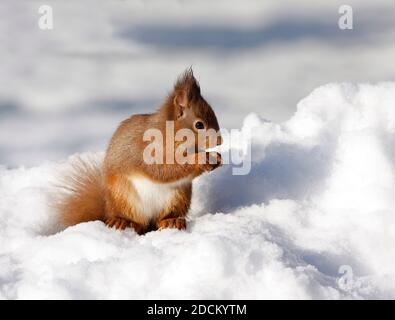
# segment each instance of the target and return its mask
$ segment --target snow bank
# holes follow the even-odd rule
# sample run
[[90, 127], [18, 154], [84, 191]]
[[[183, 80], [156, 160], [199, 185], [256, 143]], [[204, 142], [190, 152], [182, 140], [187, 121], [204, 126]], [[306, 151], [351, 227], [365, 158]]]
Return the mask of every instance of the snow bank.
[[328, 299], [349, 298], [395, 298], [394, 248], [395, 238], [395, 148], [395, 83], [384, 83], [377, 85], [330, 84], [317, 89], [298, 104], [296, 114], [286, 122], [278, 124], [262, 120], [252, 114], [245, 119], [242, 130], [253, 129], [252, 166], [250, 174], [243, 176], [233, 176], [229, 165], [196, 180], [190, 222], [187, 231], [166, 230], [139, 236], [131, 230], [117, 231], [108, 229], [100, 222], [87, 223], [63, 230], [59, 228], [53, 211], [47, 204], [55, 189], [51, 186], [68, 163], [47, 163], [35, 168], [10, 170], [0, 169], [0, 298], [66, 298], [70, 299], [103, 298], [320, 298]]

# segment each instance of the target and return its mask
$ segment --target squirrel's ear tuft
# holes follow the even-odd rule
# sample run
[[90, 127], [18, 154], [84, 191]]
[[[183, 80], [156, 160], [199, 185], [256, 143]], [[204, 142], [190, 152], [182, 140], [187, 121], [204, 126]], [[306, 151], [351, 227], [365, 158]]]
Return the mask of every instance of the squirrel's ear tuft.
[[188, 102], [200, 97], [200, 87], [198, 81], [195, 79], [192, 68], [191, 66], [190, 68], [186, 69], [182, 75], [180, 75], [175, 84], [174, 89], [177, 96], [180, 92], [184, 92], [185, 98], [187, 99], [185, 107], [188, 103]]

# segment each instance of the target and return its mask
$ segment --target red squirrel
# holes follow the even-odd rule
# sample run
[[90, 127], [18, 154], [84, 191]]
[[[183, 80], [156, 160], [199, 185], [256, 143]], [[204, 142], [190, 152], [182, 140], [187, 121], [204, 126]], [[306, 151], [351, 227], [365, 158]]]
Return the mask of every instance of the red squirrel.
[[[132, 228], [140, 235], [148, 231], [166, 228], [186, 229], [186, 215], [190, 207], [192, 192], [192, 180], [205, 172], [211, 171], [220, 166], [222, 161], [219, 153], [205, 151], [222, 143], [222, 139], [219, 133], [219, 125], [214, 111], [201, 94], [200, 87], [190, 68], [181, 75], [176, 82], [173, 89], [157, 111], [151, 114], [142, 114], [134, 115], [122, 122], [114, 134], [107, 149], [103, 164], [99, 165], [81, 160], [73, 164], [73, 171], [66, 179], [67, 183], [64, 187], [69, 191], [62, 196], [57, 206], [64, 226], [71, 226], [82, 222], [101, 220], [108, 226], [118, 229]], [[188, 162], [183, 164], [166, 162], [149, 164], [144, 160], [143, 153], [149, 142], [144, 140], [144, 133], [149, 129], [159, 129], [165, 138], [167, 121], [174, 121], [174, 132], [180, 129], [189, 129], [195, 136], [192, 154], [188, 156]], [[203, 150], [198, 144], [198, 133], [202, 130], [214, 131], [218, 135], [214, 138], [205, 140]], [[163, 151], [174, 150], [181, 142], [174, 139], [170, 143], [167, 138], [163, 140]], [[208, 160], [212, 155], [216, 158], [214, 162]], [[205, 161], [197, 161], [202, 154]]]

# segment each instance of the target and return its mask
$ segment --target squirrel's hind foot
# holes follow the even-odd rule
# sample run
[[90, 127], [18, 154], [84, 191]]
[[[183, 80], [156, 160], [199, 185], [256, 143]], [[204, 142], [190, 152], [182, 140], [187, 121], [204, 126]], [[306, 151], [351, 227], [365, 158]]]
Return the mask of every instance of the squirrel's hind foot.
[[186, 222], [185, 218], [168, 218], [162, 220], [157, 223], [158, 230], [164, 229], [167, 228], [175, 228], [181, 230], [187, 229], [186, 228]]
[[109, 228], [114, 228], [119, 230], [123, 230], [129, 227], [133, 229], [140, 235], [144, 234], [146, 232], [146, 228], [142, 225], [133, 221], [126, 219], [118, 217], [113, 217], [106, 220], [105, 223]]
[[113, 217], [106, 220], [105, 223], [109, 228], [113, 228], [113, 227], [120, 230], [124, 230], [126, 227], [130, 226], [130, 222], [128, 220], [121, 218], [117, 217]]

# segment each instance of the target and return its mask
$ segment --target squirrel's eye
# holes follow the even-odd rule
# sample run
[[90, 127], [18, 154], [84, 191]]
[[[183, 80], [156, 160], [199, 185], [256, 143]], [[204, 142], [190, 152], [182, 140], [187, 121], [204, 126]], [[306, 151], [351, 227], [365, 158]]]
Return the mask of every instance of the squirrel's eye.
[[195, 128], [199, 130], [202, 129], [204, 129], [204, 123], [201, 121], [197, 121], [195, 124]]

